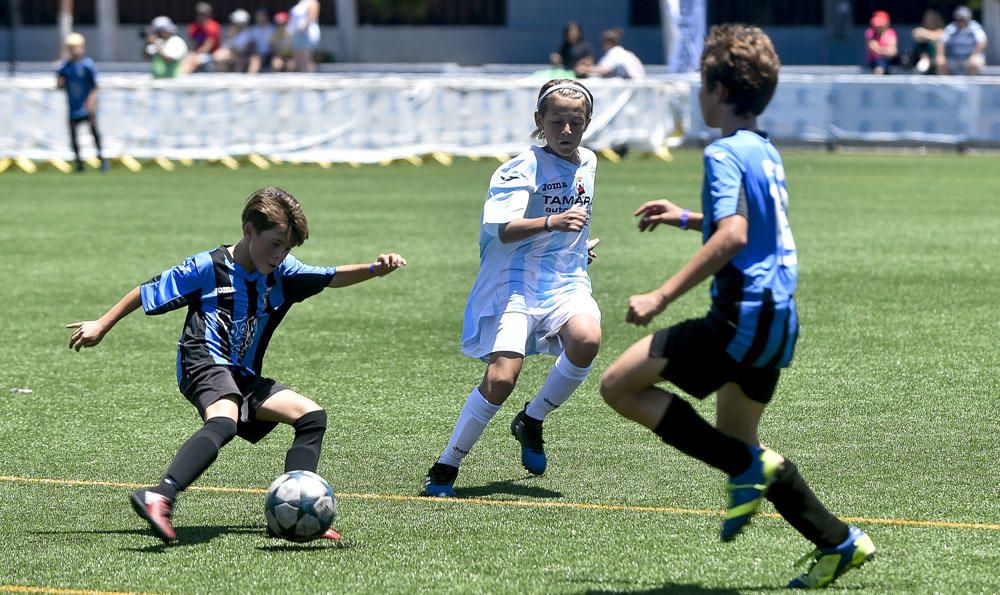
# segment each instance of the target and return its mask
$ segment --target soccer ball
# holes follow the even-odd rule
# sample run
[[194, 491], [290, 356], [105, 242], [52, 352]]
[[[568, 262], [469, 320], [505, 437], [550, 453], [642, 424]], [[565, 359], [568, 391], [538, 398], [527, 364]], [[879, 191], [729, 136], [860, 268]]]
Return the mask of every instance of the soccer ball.
[[318, 538], [330, 527], [337, 514], [336, 497], [330, 484], [317, 474], [307, 471], [293, 471], [279, 476], [270, 486], [265, 497], [265, 515], [268, 527], [276, 536], [295, 542], [304, 542]]

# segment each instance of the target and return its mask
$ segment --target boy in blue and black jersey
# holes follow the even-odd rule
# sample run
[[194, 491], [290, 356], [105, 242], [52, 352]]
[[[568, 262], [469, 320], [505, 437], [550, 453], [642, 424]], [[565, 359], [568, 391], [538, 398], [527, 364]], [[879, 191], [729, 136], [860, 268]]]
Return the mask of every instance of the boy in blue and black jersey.
[[85, 38], [80, 33], [70, 33], [65, 37], [64, 42], [69, 53], [69, 59], [63, 63], [57, 72], [57, 87], [66, 90], [69, 113], [68, 123], [72, 147], [74, 152], [77, 171], [84, 171], [77, 136], [77, 126], [83, 122], [88, 122], [94, 141], [102, 171], [107, 171], [108, 167], [107, 161], [102, 158], [101, 138], [97, 128], [96, 113], [98, 88], [95, 62], [85, 54]]
[[[757, 434], [759, 421], [776, 388], [781, 370], [790, 364], [798, 335], [795, 294], [798, 274], [796, 249], [787, 216], [788, 196], [782, 159], [764, 132], [757, 130], [757, 116], [767, 107], [777, 85], [779, 61], [768, 36], [759, 28], [742, 25], [723, 25], [712, 28], [702, 56], [701, 110], [707, 126], [721, 128], [723, 136], [704, 149], [703, 214], [684, 209], [667, 200], [648, 201], [637, 209], [640, 231], [652, 230], [661, 224], [702, 231], [703, 245], [690, 262], [655, 291], [630, 297], [626, 321], [643, 326], [686, 292], [712, 275], [711, 308], [705, 317], [684, 321], [645, 337], [626, 351], [603, 375], [601, 391], [606, 401], [619, 413], [649, 428], [669, 445], [728, 474], [728, 504], [720, 536], [727, 542], [740, 534], [766, 496], [784, 518], [817, 547], [811, 569], [788, 584], [793, 588], [825, 587], [847, 571], [860, 566], [874, 555], [875, 546], [864, 532], [839, 520], [817, 499], [791, 461], [762, 445]], [[666, 380], [699, 400], [717, 392], [716, 427], [709, 424], [682, 398], [655, 385]]]
[[[242, 216], [243, 236], [239, 242], [199, 253], [133, 289], [98, 320], [69, 323], [73, 331], [69, 345], [73, 349], [96, 346], [118, 321], [141, 306], [148, 315], [160, 314], [187, 306], [187, 314], [177, 353], [177, 377], [180, 391], [196, 408], [205, 424], [181, 446], [159, 485], [132, 493], [132, 506], [159, 538], [168, 543], [177, 538], [170, 521], [177, 494], [192, 484], [216, 459], [221, 448], [237, 436], [256, 444], [280, 422], [292, 425], [296, 434], [285, 458], [284, 471], [316, 471], [327, 423], [326, 411], [316, 403], [262, 374], [262, 360], [271, 336], [291, 306], [327, 288], [344, 287], [393, 272], [407, 263], [398, 253], [380, 254], [373, 263], [322, 267], [303, 264], [289, 253], [308, 238], [308, 223], [297, 200], [280, 188], [269, 187], [256, 191], [246, 203]], [[340, 539], [332, 528], [323, 537]]]

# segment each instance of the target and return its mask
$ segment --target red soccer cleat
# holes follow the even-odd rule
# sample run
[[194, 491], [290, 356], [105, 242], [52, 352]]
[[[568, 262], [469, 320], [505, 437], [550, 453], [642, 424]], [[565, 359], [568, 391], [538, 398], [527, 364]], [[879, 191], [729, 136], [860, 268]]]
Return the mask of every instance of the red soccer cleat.
[[137, 514], [148, 522], [154, 534], [164, 542], [169, 544], [176, 539], [176, 534], [170, 520], [173, 510], [173, 501], [162, 495], [147, 489], [139, 489], [132, 494], [131, 501], [133, 507]]
[[341, 541], [341, 534], [334, 529], [330, 528], [320, 537], [323, 539], [328, 539], [333, 540], [338, 542]]

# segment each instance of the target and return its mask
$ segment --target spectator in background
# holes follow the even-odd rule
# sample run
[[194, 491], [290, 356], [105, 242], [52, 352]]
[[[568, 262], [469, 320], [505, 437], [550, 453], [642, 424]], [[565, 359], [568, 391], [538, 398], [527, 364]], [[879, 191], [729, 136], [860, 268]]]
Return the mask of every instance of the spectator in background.
[[890, 16], [886, 11], [876, 10], [870, 20], [870, 27], [865, 31], [864, 35], [866, 46], [866, 66], [873, 74], [878, 75], [888, 74], [890, 65], [898, 62], [898, 41], [896, 33], [890, 26]]
[[[550, 64], [553, 69], [560, 68], [573, 71], [581, 60], [588, 60], [593, 63], [594, 55], [593, 50], [589, 42], [585, 40], [582, 29], [578, 23], [570, 21], [564, 26], [562, 43], [558, 51], [551, 54], [550, 59]], [[551, 78], [567, 78], [564, 76], [555, 76]]]
[[320, 40], [320, 34], [319, 19], [320, 5], [318, 0], [301, 0], [290, 10], [288, 26], [292, 36], [293, 53], [296, 70], [303, 72], [315, 72], [315, 52]]
[[274, 32], [270, 40], [271, 56], [271, 68], [273, 72], [289, 72], [295, 70], [293, 57], [292, 36], [288, 28], [288, 13], [284, 11], [274, 14]]
[[943, 17], [935, 10], [929, 9], [924, 12], [920, 26], [915, 28], [912, 32], [912, 37], [915, 43], [912, 53], [912, 63], [916, 71], [921, 74], [934, 74], [936, 70], [935, 66], [937, 53], [937, 44], [941, 37], [944, 27]]
[[222, 72], [246, 72], [249, 56], [250, 39], [249, 34], [250, 13], [244, 9], [240, 8], [233, 11], [229, 16], [229, 26], [226, 33], [226, 38], [221, 47], [213, 53], [213, 59], [216, 70]]
[[249, 42], [248, 52], [249, 58], [247, 69], [248, 74], [257, 74], [262, 68], [270, 65], [271, 40], [275, 29], [271, 24], [267, 9], [259, 8], [254, 12], [254, 25], [247, 30]]
[[213, 53], [221, 47], [221, 28], [219, 23], [213, 19], [213, 8], [208, 2], [198, 2], [195, 6], [195, 21], [188, 26], [188, 36], [194, 49], [189, 53], [182, 66], [182, 72], [187, 73], [198, 71], [211, 71], [213, 67]]
[[987, 43], [987, 36], [981, 25], [973, 19], [971, 10], [965, 6], [959, 6], [953, 13], [954, 21], [945, 28], [937, 43], [936, 65], [938, 74], [961, 74], [978, 75], [985, 63], [984, 53]]
[[147, 31], [145, 53], [151, 60], [151, 73], [154, 78], [176, 78], [181, 72], [181, 64], [188, 52], [187, 43], [179, 36], [177, 27], [168, 16], [158, 16], [152, 20], [151, 25]]
[[101, 141], [96, 122], [97, 97], [98, 91], [96, 66], [93, 60], [85, 54], [85, 39], [80, 33], [70, 33], [65, 38], [64, 42], [69, 54], [68, 60], [62, 64], [57, 73], [57, 87], [66, 90], [69, 110], [69, 128], [71, 143], [74, 153], [77, 173], [84, 171], [84, 165], [80, 153], [77, 136], [77, 126], [84, 121], [88, 122], [97, 152], [97, 156], [101, 163], [100, 167], [102, 171], [108, 171], [108, 163], [102, 156]]
[[645, 79], [645, 70], [643, 64], [636, 55], [622, 46], [621, 41], [624, 33], [621, 28], [615, 28], [602, 32], [602, 41], [603, 55], [597, 64], [588, 64], [586, 60], [581, 61], [575, 70], [578, 76], [590, 76], [613, 77], [640, 80]]

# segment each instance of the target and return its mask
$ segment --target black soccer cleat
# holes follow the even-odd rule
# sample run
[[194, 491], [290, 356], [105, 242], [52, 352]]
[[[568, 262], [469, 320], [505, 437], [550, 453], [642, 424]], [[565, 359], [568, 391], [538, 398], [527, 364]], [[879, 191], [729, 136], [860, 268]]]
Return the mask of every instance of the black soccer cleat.
[[436, 462], [432, 466], [428, 471], [424, 484], [424, 489], [425, 495], [433, 497], [446, 497], [455, 498], [456, 494], [453, 488], [453, 484], [457, 478], [459, 468], [454, 466]]
[[160, 494], [147, 489], [141, 489], [134, 492], [131, 497], [131, 503], [137, 514], [148, 522], [154, 534], [165, 543], [169, 544], [176, 539], [176, 534], [170, 520], [173, 510], [174, 501]]
[[535, 475], [541, 475], [545, 472], [547, 465], [547, 458], [543, 448], [544, 441], [542, 437], [542, 421], [532, 418], [526, 414], [527, 403], [524, 409], [516, 415], [511, 424], [511, 432], [521, 445], [521, 462], [525, 469]]

